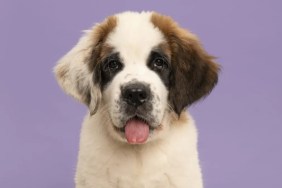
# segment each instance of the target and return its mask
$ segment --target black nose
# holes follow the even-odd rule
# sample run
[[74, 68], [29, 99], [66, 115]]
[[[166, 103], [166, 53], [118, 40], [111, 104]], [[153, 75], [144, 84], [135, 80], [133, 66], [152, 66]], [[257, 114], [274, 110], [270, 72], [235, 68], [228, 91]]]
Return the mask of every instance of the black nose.
[[136, 107], [139, 106], [147, 101], [149, 97], [150, 93], [150, 92], [147, 86], [144, 85], [139, 83], [135, 83], [137, 84], [132, 84], [125, 86], [122, 90], [122, 96], [125, 101], [130, 105], [132, 105]]

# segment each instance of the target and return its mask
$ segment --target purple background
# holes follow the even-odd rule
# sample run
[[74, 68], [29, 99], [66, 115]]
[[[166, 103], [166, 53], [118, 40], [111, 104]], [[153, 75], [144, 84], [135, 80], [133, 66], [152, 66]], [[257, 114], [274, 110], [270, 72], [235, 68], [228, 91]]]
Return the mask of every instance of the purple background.
[[75, 44], [81, 34], [81, 30], [89, 28], [94, 23], [99, 22], [109, 15], [126, 10], [155, 10], [171, 16], [184, 27], [188, 28], [199, 36], [208, 52], [218, 57], [218, 61], [223, 67], [219, 83], [211, 95], [205, 100], [190, 108], [197, 122], [199, 130], [199, 147], [206, 188], [251, 188], [282, 187], [282, 99], [282, 79], [281, 75], [282, 63], [282, 0], [240, 0], [234, 1], [224, 0], [200, 1], [176, 0], [167, 2], [161, 1], [104, 0], [99, 2], [87, 0], [82, 1], [58, 0], [6, 0], [1, 0], [0, 5], [0, 160], [0, 188], [74, 188], [73, 179], [77, 156], [80, 127], [86, 108], [65, 95], [58, 86], [52, 73], [52, 68], [57, 60]]

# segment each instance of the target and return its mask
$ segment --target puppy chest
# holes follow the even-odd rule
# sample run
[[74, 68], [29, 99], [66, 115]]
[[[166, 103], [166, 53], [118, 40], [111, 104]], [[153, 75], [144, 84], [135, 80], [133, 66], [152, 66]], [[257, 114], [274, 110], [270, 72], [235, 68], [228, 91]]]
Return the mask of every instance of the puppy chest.
[[171, 184], [171, 179], [167, 173], [164, 167], [157, 168], [145, 166], [147, 167], [143, 168], [134, 168], [134, 169], [130, 167], [126, 168], [117, 167], [117, 168], [112, 167], [107, 169], [106, 172], [106, 182], [108, 182], [109, 186], [124, 188], [149, 188], [169, 187], [171, 186], [167, 186]]
[[[174, 166], [170, 164], [166, 155], [160, 154], [159, 155], [153, 154], [149, 157], [139, 156], [135, 154], [131, 155], [127, 153], [117, 154], [109, 160], [105, 161], [105, 157], [98, 162], [96, 157], [95, 165], [95, 169], [99, 169], [99, 171], [93, 171], [89, 169], [85, 171], [91, 172], [93, 173], [86, 174], [87, 184], [94, 185], [100, 185], [101, 187], [126, 188], [145, 188], [174, 187], [170, 185], [172, 185], [174, 180], [171, 175], [171, 171], [175, 171]], [[89, 162], [88, 165], [89, 168]]]

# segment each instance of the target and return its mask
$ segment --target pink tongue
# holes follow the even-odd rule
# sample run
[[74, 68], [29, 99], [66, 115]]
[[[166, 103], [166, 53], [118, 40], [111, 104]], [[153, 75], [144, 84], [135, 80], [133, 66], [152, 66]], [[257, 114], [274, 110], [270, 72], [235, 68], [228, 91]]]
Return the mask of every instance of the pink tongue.
[[133, 144], [139, 144], [144, 143], [147, 139], [149, 135], [149, 125], [142, 121], [134, 119], [132, 119], [127, 122], [125, 126], [125, 136], [128, 142], [128, 143]]

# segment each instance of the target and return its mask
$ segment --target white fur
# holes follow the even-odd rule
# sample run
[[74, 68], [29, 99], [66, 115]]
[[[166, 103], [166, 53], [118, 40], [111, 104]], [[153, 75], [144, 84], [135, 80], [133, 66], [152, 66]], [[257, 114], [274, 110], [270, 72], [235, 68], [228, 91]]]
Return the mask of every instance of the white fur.
[[141, 145], [129, 145], [125, 143], [118, 142], [110, 136], [105, 128], [105, 122], [110, 122], [106, 120], [98, 110], [96, 115], [92, 117], [86, 116], [82, 127], [79, 156], [76, 177], [77, 188], [90, 188], [94, 187], [105, 188], [188, 188], [202, 188], [202, 183], [197, 151], [197, 141], [196, 130], [192, 118], [185, 114], [187, 120], [183, 121], [173, 121], [167, 115], [164, 121], [170, 125], [168, 130], [166, 130], [162, 138], [149, 144]]
[[[149, 69], [146, 65], [147, 58], [151, 50], [165, 40], [163, 34], [150, 22], [151, 12], [136, 13], [128, 12], [122, 14], [117, 15], [118, 20], [117, 25], [113, 32], [107, 38], [106, 43], [113, 47], [120, 55], [125, 66], [123, 70], [117, 74], [107, 87], [102, 94], [92, 81], [92, 73], [87, 72], [86, 64], [82, 62], [84, 58], [90, 55], [93, 42], [93, 31], [95, 27], [85, 35], [75, 47], [64, 57], [60, 61], [55, 70], [57, 72], [66, 68], [68, 71], [64, 79], [58, 78], [60, 84], [65, 91], [79, 100], [82, 101], [80, 94], [75, 91], [74, 83], [77, 78], [75, 75], [78, 71], [84, 86], [90, 88], [92, 97], [91, 102], [92, 106], [97, 105], [98, 98], [102, 98], [97, 112], [92, 116], [87, 114], [84, 120], [81, 132], [80, 146], [76, 177], [76, 188], [189, 188], [203, 188], [202, 179], [199, 165], [197, 149], [197, 134], [193, 119], [187, 113], [183, 112], [179, 119], [169, 108], [167, 103], [168, 91], [157, 74]], [[131, 145], [126, 142], [125, 138], [114, 130], [113, 124], [119, 127], [119, 120], [120, 112], [116, 102], [120, 96], [120, 86], [129, 82], [135, 80], [151, 84], [150, 88], [153, 94], [154, 107], [152, 113], [156, 120], [156, 126], [161, 124], [162, 127], [151, 132], [149, 138], [145, 144], [137, 145]]]

